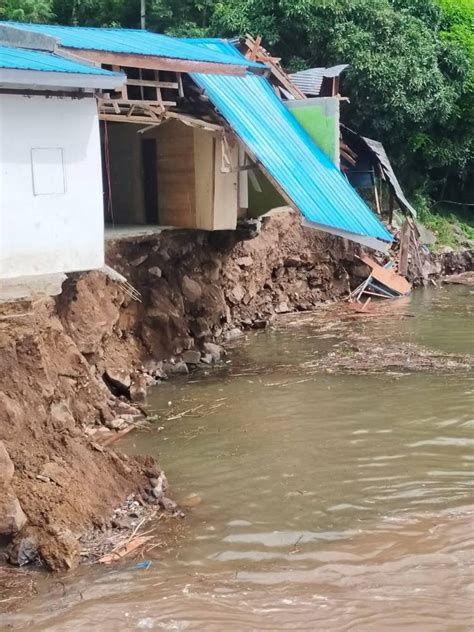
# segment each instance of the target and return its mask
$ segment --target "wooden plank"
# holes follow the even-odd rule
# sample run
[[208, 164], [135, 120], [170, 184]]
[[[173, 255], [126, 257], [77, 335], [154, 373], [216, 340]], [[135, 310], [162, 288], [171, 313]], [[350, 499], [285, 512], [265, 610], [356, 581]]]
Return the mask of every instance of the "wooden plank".
[[172, 101], [160, 101], [142, 100], [120, 99], [113, 99], [107, 100], [99, 98], [99, 105], [109, 105], [113, 103], [118, 103], [119, 106], [125, 105], [130, 107], [131, 105], [140, 107], [143, 106], [161, 106], [161, 105], [173, 107], [176, 106], [176, 102]]
[[372, 271], [371, 276], [378, 282], [401, 295], [407, 295], [411, 290], [411, 285], [407, 280], [390, 269], [385, 268], [366, 255], [360, 258]]
[[169, 71], [190, 73], [194, 72], [212, 74], [235, 75], [245, 75], [246, 71], [246, 67], [242, 65], [225, 64], [210, 62], [204, 62], [135, 54], [126, 54], [114, 53], [106, 51], [60, 47], [60, 50], [72, 51], [77, 55], [89, 60], [103, 64], [118, 65], [122, 67], [128, 67], [157, 70], [165, 70]]
[[177, 74], [178, 84], [178, 89], [179, 97], [182, 98], [184, 97], [184, 91], [183, 86], [182, 77], [181, 73], [175, 73]]
[[179, 86], [177, 82], [168, 82], [156, 80], [138, 79], [127, 79], [127, 85], [135, 86], [154, 87], [172, 89], [178, 90]]
[[[128, 99], [128, 94], [127, 87], [126, 83], [125, 83], [120, 91], [122, 96], [122, 99]], [[112, 65], [112, 71], [115, 72], [119, 73], [123, 73], [123, 71], [121, 67], [117, 65]]]
[[171, 121], [159, 129], [157, 136], [157, 163], [159, 223], [163, 225], [185, 228], [196, 228], [196, 186], [194, 148], [194, 130], [178, 121]]
[[261, 38], [254, 39], [247, 33], [245, 43], [247, 47], [248, 51], [246, 56], [251, 59], [254, 59], [253, 55], [270, 70], [276, 80], [284, 87], [286, 91], [293, 95], [297, 99], [306, 99], [306, 95], [302, 92], [297, 87], [274, 59], [260, 44]]
[[180, 113], [174, 112], [166, 112], [164, 116], [167, 119], [174, 119], [182, 121], [182, 122], [191, 126], [199, 127], [220, 132], [224, 130], [223, 126], [196, 118], [189, 115], [185, 115]]
[[400, 237], [400, 243], [399, 266], [399, 273], [404, 276], [406, 276], [408, 269], [408, 263], [409, 249], [411, 238], [411, 227], [409, 221], [406, 219], [402, 227]]
[[136, 115], [128, 118], [126, 114], [119, 115], [108, 113], [99, 113], [99, 119], [101, 120], [113, 122], [120, 122], [133, 123], [143, 125], [143, 124], [154, 125], [152, 126], [163, 124], [164, 120], [159, 118], [155, 119], [151, 117], [147, 117], [143, 115], [140, 116]]

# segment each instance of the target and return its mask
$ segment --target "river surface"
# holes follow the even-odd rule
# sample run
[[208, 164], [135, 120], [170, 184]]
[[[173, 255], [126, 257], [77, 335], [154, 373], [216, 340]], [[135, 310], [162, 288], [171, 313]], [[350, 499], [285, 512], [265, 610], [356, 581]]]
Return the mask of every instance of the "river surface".
[[[83, 567], [66, 576], [45, 579], [38, 596], [7, 620], [10, 629], [65, 631], [185, 630], [194, 631], [365, 630], [465, 631], [474, 629], [474, 504], [472, 492], [474, 456], [474, 380], [472, 374], [434, 375], [393, 371], [376, 375], [311, 373], [304, 369], [317, 353], [327, 353], [343, 334], [326, 319], [323, 327], [313, 316], [303, 315], [271, 330], [250, 334], [234, 345], [228, 365], [155, 387], [149, 401], [159, 417], [150, 430], [137, 433], [121, 446], [129, 451], [154, 454], [168, 474], [173, 498], [187, 507], [185, 519], [176, 519], [180, 535], [146, 554], [153, 563], [149, 569], [136, 568], [132, 558], [115, 567]], [[446, 352], [474, 354], [473, 292], [467, 287], [419, 291], [409, 300], [389, 308], [392, 314], [345, 324], [380, 342], [406, 340]]]

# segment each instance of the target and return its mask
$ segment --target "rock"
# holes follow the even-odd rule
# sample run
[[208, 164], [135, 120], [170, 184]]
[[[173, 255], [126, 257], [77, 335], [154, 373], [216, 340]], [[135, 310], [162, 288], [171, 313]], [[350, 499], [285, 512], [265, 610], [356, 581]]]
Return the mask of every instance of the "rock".
[[106, 378], [110, 381], [111, 384], [123, 392], [128, 390], [131, 385], [131, 378], [130, 373], [123, 369], [119, 369], [112, 367], [107, 367], [105, 371]]
[[242, 331], [237, 328], [233, 328], [228, 331], [227, 331], [225, 335], [225, 339], [229, 341], [232, 340], [236, 339], [243, 336], [244, 335]]
[[61, 571], [68, 570], [77, 566], [79, 562], [81, 549], [80, 544], [77, 538], [69, 529], [60, 530], [53, 527], [48, 530], [48, 538], [40, 542], [39, 549], [40, 554], [47, 566], [54, 571]]
[[219, 345], [211, 342], [207, 342], [203, 344], [203, 348], [206, 353], [211, 355], [213, 362], [219, 362], [225, 353], [224, 348]]
[[161, 278], [162, 274], [162, 269], [157, 266], [155, 266], [148, 269], [148, 273], [156, 277]]
[[186, 364], [197, 365], [200, 361], [201, 357], [201, 353], [199, 351], [193, 350], [186, 350], [182, 355], [182, 359]]
[[415, 222], [418, 231], [420, 236], [420, 240], [422, 244], [427, 245], [434, 245], [437, 240], [436, 235], [422, 224], [417, 222]]
[[60, 464], [53, 461], [50, 461], [43, 466], [40, 474], [36, 477], [41, 476], [43, 480], [44, 477], [52, 481], [61, 487], [66, 487], [68, 483], [69, 479], [68, 472], [65, 467]]
[[76, 424], [73, 416], [67, 404], [63, 401], [51, 404], [50, 411], [51, 418], [55, 427], [59, 428], [66, 427], [72, 427]]
[[243, 256], [245, 257], [240, 257], [235, 260], [237, 264], [241, 267], [251, 267], [253, 264], [253, 259], [249, 256]]
[[37, 474], [39, 475], [36, 475], [36, 479], [41, 481], [42, 482], [48, 483], [51, 482], [51, 479], [48, 477], [41, 474]]
[[130, 265], [137, 267], [139, 266], [147, 260], [149, 256], [148, 254], [144, 254], [131, 261], [130, 260]]
[[173, 513], [177, 508], [177, 504], [173, 501], [167, 497], [163, 496], [160, 501], [160, 505], [162, 506], [164, 510], [170, 513]]
[[212, 335], [210, 330], [209, 325], [206, 319], [202, 317], [198, 317], [190, 322], [189, 327], [194, 336], [198, 339], [208, 337]]
[[181, 284], [182, 291], [187, 300], [192, 303], [197, 302], [202, 296], [202, 290], [200, 284], [192, 279], [188, 276], [184, 274]]
[[180, 360], [175, 363], [164, 363], [164, 371], [169, 375], [189, 374], [189, 370], [187, 364], [183, 361]]
[[161, 501], [164, 499], [164, 495], [162, 490], [158, 488], [152, 488], [152, 493], [155, 498], [159, 501]]
[[245, 291], [241, 285], [240, 284], [236, 284], [232, 289], [227, 292], [227, 297], [230, 302], [235, 305], [236, 304], [241, 303], [245, 295]]
[[167, 378], [166, 372], [164, 370], [164, 366], [162, 361], [149, 360], [145, 366], [145, 370], [156, 379], [163, 380]]
[[8, 536], [19, 532], [27, 522], [27, 518], [21, 507], [17, 498], [13, 492], [8, 487], [4, 486], [3, 488], [0, 488], [0, 535], [6, 535]]
[[255, 329], [264, 329], [268, 326], [269, 322], [268, 320], [264, 319], [257, 319], [253, 321], [251, 326]]
[[299, 267], [304, 264], [303, 263], [302, 259], [300, 257], [296, 256], [292, 256], [287, 258], [284, 262], [284, 266], [287, 267]]
[[209, 353], [205, 353], [201, 358], [201, 362], [205, 364], [209, 365], [213, 364], [213, 356]]
[[154, 477], [150, 478], [150, 484], [153, 489], [160, 491], [166, 491], [168, 488], [168, 483], [167, 478], [164, 471], [161, 471], [158, 477]]
[[112, 430], [118, 430], [122, 428], [126, 423], [124, 419], [120, 417], [118, 417], [113, 419], [106, 422], [106, 427]]
[[8, 561], [12, 564], [18, 566], [23, 566], [29, 563], [35, 562], [39, 556], [36, 538], [29, 535], [28, 536], [17, 538], [10, 548], [8, 554]]
[[130, 529], [133, 525], [133, 521], [131, 517], [125, 516], [121, 517], [113, 518], [111, 522], [111, 526], [116, 529], [122, 530], [126, 530]]
[[8, 453], [4, 443], [0, 440], [0, 485], [7, 486], [9, 485], [13, 476], [14, 472], [14, 465]]
[[290, 307], [288, 306], [287, 302], [281, 302], [280, 304], [275, 307], [275, 312], [279, 314], [287, 313], [291, 311]]

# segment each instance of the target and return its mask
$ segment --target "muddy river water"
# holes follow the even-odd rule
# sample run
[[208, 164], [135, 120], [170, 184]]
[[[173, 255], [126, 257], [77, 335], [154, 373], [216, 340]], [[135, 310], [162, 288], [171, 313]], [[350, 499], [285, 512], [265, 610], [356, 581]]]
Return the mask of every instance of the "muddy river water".
[[[161, 417], [150, 430], [134, 434], [122, 448], [156, 455], [171, 481], [173, 498], [187, 506], [185, 519], [179, 520], [179, 536], [150, 552], [151, 568], [135, 568], [136, 559], [111, 568], [85, 566], [64, 577], [47, 578], [38, 595], [4, 622], [12, 629], [64, 631], [187, 630], [221, 631], [286, 630], [369, 630], [461, 631], [474, 629], [474, 505], [472, 491], [474, 456], [474, 377], [467, 372], [438, 375], [390, 371], [376, 375], [311, 373], [304, 368], [316, 354], [326, 353], [341, 336], [341, 330], [304, 315], [272, 330], [251, 334], [234, 345], [230, 363], [205, 375], [197, 374], [155, 388], [149, 403]], [[445, 352], [474, 353], [474, 293], [467, 287], [419, 291], [406, 303], [393, 308], [392, 317], [368, 318], [346, 324], [378, 342], [407, 340]]]

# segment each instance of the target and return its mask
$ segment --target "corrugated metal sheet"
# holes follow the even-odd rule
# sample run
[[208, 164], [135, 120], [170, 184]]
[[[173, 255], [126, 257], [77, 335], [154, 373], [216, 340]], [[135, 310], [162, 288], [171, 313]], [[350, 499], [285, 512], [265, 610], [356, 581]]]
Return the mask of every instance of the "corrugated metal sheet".
[[309, 96], [318, 96], [320, 93], [324, 75], [325, 68], [314, 68], [289, 74], [289, 76], [293, 83], [305, 94]]
[[389, 183], [392, 187], [396, 197], [402, 206], [415, 218], [417, 214], [416, 211], [406, 198], [388, 157], [382, 143], [366, 137], [361, 136], [362, 140], [373, 153], [381, 164], [385, 175]]
[[318, 96], [320, 93], [324, 77], [330, 78], [339, 76], [343, 70], [347, 68], [348, 64], [339, 65], [327, 68], [312, 68], [290, 74], [289, 76], [293, 83], [305, 94], [309, 96]]
[[113, 73], [102, 69], [75, 62], [52, 53], [16, 48], [0, 46], [0, 68], [22, 70], [49, 72], [72, 73], [93, 75], [114, 76], [122, 76], [117, 73]]
[[247, 60], [243, 57], [234, 57], [230, 58], [223, 52], [192, 45], [184, 38], [175, 38], [138, 29], [98, 28], [63, 26], [58, 25], [28, 24], [12, 22], [0, 22], [0, 24], [39, 33], [57, 38], [62, 46], [70, 48], [105, 51], [126, 54], [134, 54], [204, 62], [242, 65], [249, 67], [262, 68], [263, 65]]
[[[342, 231], [388, 242], [392, 241], [392, 235], [371, 211], [333, 163], [314, 143], [310, 137], [276, 95], [266, 78], [248, 73], [244, 76], [227, 76], [192, 73], [193, 78], [236, 132], [248, 149], [262, 164], [308, 221], [321, 226], [332, 227]], [[196, 45], [216, 47], [226, 51], [232, 46], [227, 42], [203, 40], [196, 40]], [[234, 47], [234, 55], [241, 55]]]

